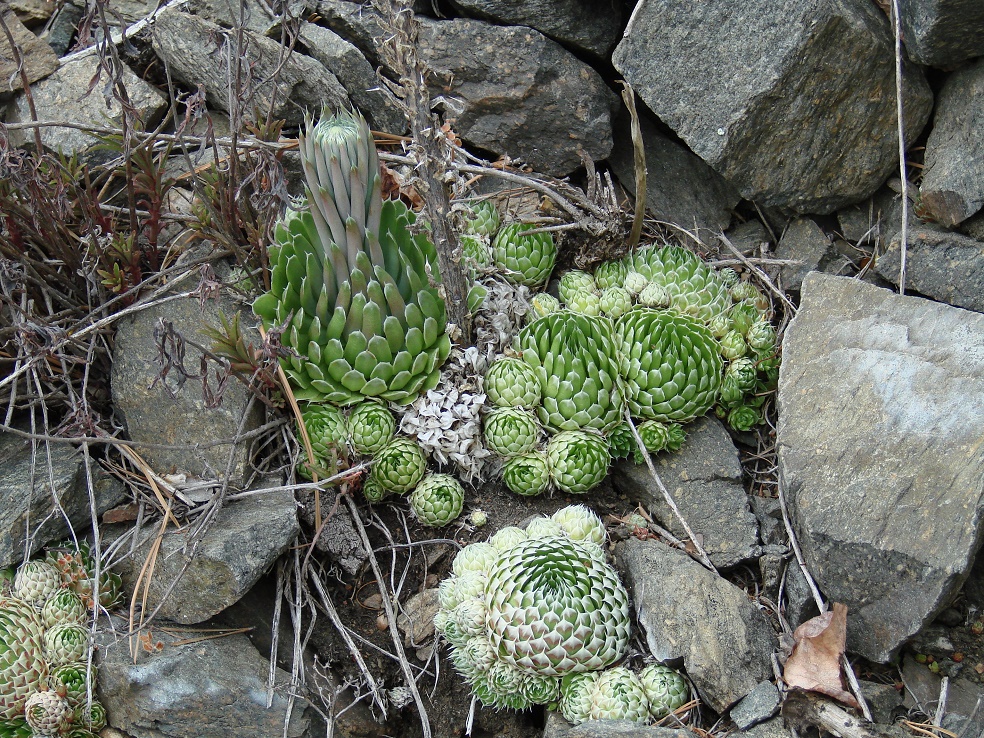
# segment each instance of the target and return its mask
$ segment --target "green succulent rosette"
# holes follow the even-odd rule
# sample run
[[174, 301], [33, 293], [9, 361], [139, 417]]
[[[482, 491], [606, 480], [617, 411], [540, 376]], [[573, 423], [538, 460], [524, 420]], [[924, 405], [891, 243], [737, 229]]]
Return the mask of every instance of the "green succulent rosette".
[[601, 294], [599, 298], [600, 309], [604, 314], [613, 319], [617, 318], [632, 308], [633, 304], [632, 295], [624, 287], [618, 286], [613, 286], [605, 289]]
[[776, 348], [777, 337], [775, 328], [767, 320], [761, 319], [754, 322], [749, 328], [746, 334], [746, 341], [749, 347], [759, 355], [772, 354]]
[[742, 393], [751, 391], [755, 387], [758, 371], [754, 360], [747, 358], [739, 358], [729, 364], [725, 371], [725, 380], [729, 377], [733, 377], [738, 387]]
[[583, 494], [605, 479], [611, 459], [607, 441], [599, 434], [581, 430], [559, 432], [548, 440], [546, 453], [549, 466], [551, 481], [562, 491], [572, 494]]
[[367, 502], [373, 503], [377, 503], [396, 493], [384, 487], [374, 478], [370, 475], [364, 481], [362, 487], [362, 493]]
[[411, 492], [409, 501], [411, 509], [422, 524], [429, 527], [442, 527], [453, 521], [461, 514], [464, 500], [464, 490], [456, 478], [446, 474], [430, 474], [423, 478]]
[[28, 560], [18, 568], [14, 579], [13, 594], [19, 599], [35, 603], [40, 605], [58, 590], [61, 584], [59, 572], [50, 564], [42, 560]]
[[528, 538], [527, 533], [522, 529], [515, 526], [508, 526], [499, 530], [489, 539], [489, 543], [495, 547], [499, 551], [506, 550]]
[[61, 623], [84, 623], [90, 612], [79, 595], [69, 588], [61, 588], [47, 599], [41, 609], [41, 616], [45, 627], [49, 628]]
[[748, 353], [748, 346], [743, 336], [738, 330], [732, 329], [720, 339], [720, 351], [722, 356], [729, 361], [734, 361], [747, 355]]
[[[301, 409], [301, 418], [307, 431], [314, 456], [314, 463], [317, 467], [330, 473], [334, 473], [339, 456], [344, 455], [347, 443], [347, 431], [345, 418], [340, 409], [332, 404], [322, 403], [320, 404], [308, 404]], [[302, 476], [311, 477], [306, 463], [297, 467]]]
[[643, 290], [637, 296], [637, 300], [640, 305], [646, 307], [662, 309], [671, 307], [672, 303], [672, 299], [668, 290], [662, 285], [656, 282], [652, 282], [647, 284]]
[[739, 302], [732, 307], [728, 314], [731, 321], [731, 328], [744, 336], [754, 323], [760, 319], [760, 314], [757, 308], [753, 304], [746, 302]]
[[647, 452], [652, 453], [658, 453], [667, 449], [670, 439], [669, 424], [658, 421], [650, 420], [639, 424], [637, 430]]
[[0, 721], [0, 738], [34, 738], [35, 734], [33, 730], [22, 717], [19, 717], [8, 721]]
[[560, 300], [569, 306], [573, 300], [584, 293], [595, 293], [598, 291], [594, 277], [590, 274], [580, 270], [569, 270], [561, 276], [558, 285], [558, 295]]
[[535, 228], [533, 224], [514, 223], [502, 227], [492, 242], [492, 259], [495, 266], [504, 272], [505, 278], [511, 282], [537, 288], [547, 281], [556, 261], [557, 249], [550, 232], [527, 233]]
[[636, 442], [630, 426], [627, 422], [623, 422], [618, 425], [608, 434], [607, 438], [612, 459], [618, 459], [627, 458], [636, 451]]
[[465, 219], [464, 232], [468, 234], [474, 234], [489, 237], [494, 236], [499, 228], [501, 221], [501, 217], [497, 208], [491, 201], [485, 200], [470, 204]]
[[536, 408], [540, 421], [548, 430], [557, 431], [591, 428], [605, 433], [621, 422], [625, 402], [618, 378], [619, 360], [611, 322], [606, 318], [581, 315], [567, 311], [560, 311], [546, 316], [524, 327], [516, 340], [524, 361], [533, 368], [542, 391], [541, 405]]
[[452, 571], [455, 576], [459, 576], [467, 572], [487, 573], [498, 557], [500, 551], [490, 542], [477, 542], [464, 547], [455, 557], [452, 563]]
[[595, 268], [594, 275], [594, 280], [598, 289], [603, 290], [616, 286], [622, 286], [628, 271], [626, 263], [621, 260], [610, 260], [601, 263]]
[[359, 453], [365, 455], [372, 455], [382, 449], [394, 436], [396, 432], [396, 421], [392, 412], [381, 403], [373, 401], [366, 401], [355, 406], [348, 417], [347, 424], [347, 435], [354, 449]]
[[592, 292], [582, 292], [574, 295], [567, 304], [567, 308], [572, 312], [589, 316], [600, 316], [602, 313], [601, 297], [596, 293]]
[[520, 407], [501, 407], [494, 410], [486, 416], [484, 426], [484, 438], [486, 447], [502, 457], [509, 457], [529, 452], [535, 448], [541, 434], [541, 426], [535, 415], [530, 411]]
[[536, 496], [546, 491], [550, 482], [550, 474], [548, 461], [546, 455], [538, 451], [532, 451], [509, 458], [502, 470], [502, 478], [508, 489], [516, 494], [523, 496]]
[[690, 690], [688, 682], [684, 676], [670, 667], [659, 664], [652, 664], [643, 668], [638, 677], [649, 700], [650, 712], [654, 719], [659, 720], [686, 704], [690, 698]]
[[627, 272], [622, 285], [632, 296], [637, 297], [648, 286], [649, 282], [644, 275], [633, 270]]
[[[96, 588], [96, 560], [87, 541], [80, 541], [77, 545], [70, 541], [66, 541], [47, 550], [44, 560], [58, 570], [63, 585], [67, 586], [80, 596], [87, 609], [91, 609]], [[108, 609], [119, 603], [123, 596], [121, 576], [103, 566], [99, 573], [98, 596], [100, 606]]]
[[730, 268], [725, 268], [718, 271], [718, 278], [729, 290], [740, 281], [740, 277], [736, 271], [729, 267]]
[[590, 719], [590, 714], [594, 689], [601, 672], [593, 671], [573, 674], [565, 676], [561, 681], [561, 698], [559, 704], [559, 708], [564, 718], [573, 725], [577, 726]]
[[459, 241], [462, 251], [462, 256], [481, 266], [487, 266], [491, 264], [491, 249], [486, 237], [470, 234], [461, 234]]
[[375, 481], [378, 485], [392, 493], [404, 494], [412, 489], [424, 478], [427, 462], [425, 453], [415, 441], [404, 436], [397, 436], [384, 445], [373, 458], [370, 479]]
[[727, 421], [730, 427], [739, 432], [746, 432], [750, 431], [757, 425], [762, 422], [762, 417], [761, 412], [758, 408], [751, 405], [744, 404], [734, 408], [728, 412]]
[[38, 736], [53, 736], [65, 731], [69, 727], [73, 712], [67, 700], [51, 690], [35, 692], [27, 701], [24, 710], [24, 716], [28, 724]]
[[107, 716], [105, 707], [99, 701], [93, 700], [89, 705], [85, 700], [75, 708], [73, 719], [73, 724], [80, 726], [79, 730], [91, 731], [91, 733], [97, 733], [103, 729], [107, 723]]
[[730, 292], [732, 297], [735, 302], [747, 301], [754, 302], [758, 300], [762, 295], [756, 286], [750, 282], [746, 281], [738, 281], [730, 287]]
[[490, 643], [499, 659], [527, 673], [554, 676], [601, 669], [619, 659], [627, 648], [630, 629], [628, 596], [616, 573], [609, 565], [593, 556], [584, 545], [562, 536], [529, 539], [503, 552], [489, 574], [485, 589]]
[[589, 508], [583, 505], [570, 505], [556, 511], [551, 517], [555, 522], [559, 523], [565, 534], [575, 541], [586, 541], [600, 546], [604, 543], [606, 536], [605, 526], [601, 518]]
[[625, 667], [612, 667], [602, 672], [595, 683], [592, 693], [592, 703], [589, 713], [589, 720], [627, 720], [639, 723], [648, 723], [650, 719], [649, 700], [641, 682], [635, 673]]
[[633, 416], [645, 419], [686, 422], [704, 414], [714, 405], [721, 384], [723, 364], [718, 343], [704, 325], [693, 318], [670, 311], [660, 311], [644, 308], [636, 308], [616, 320], [616, 329], [622, 348], [621, 375], [625, 383], [629, 409]]
[[627, 257], [628, 270], [639, 272], [651, 283], [657, 284], [664, 288], [670, 297], [670, 305], [679, 312], [690, 315], [705, 323], [709, 322], [714, 316], [728, 310], [732, 303], [731, 295], [717, 273], [693, 252], [680, 246], [672, 245], [660, 246], [652, 245], [638, 249]]
[[686, 438], [686, 433], [682, 425], [678, 423], [669, 423], [667, 429], [668, 433], [667, 450], [675, 453], [680, 450]]
[[52, 667], [86, 660], [89, 647], [89, 632], [87, 628], [79, 624], [65, 623], [49, 628], [43, 632], [44, 654], [46, 662]]
[[436, 250], [425, 235], [411, 233], [417, 216], [398, 200], [382, 201], [378, 159], [369, 129], [361, 115], [346, 113], [323, 117], [316, 126], [310, 120], [298, 140], [306, 183], [306, 200], [277, 223], [270, 251], [271, 290], [254, 301], [253, 309], [267, 327], [286, 325], [281, 342], [295, 353], [281, 361], [298, 399], [346, 405], [371, 397], [406, 405], [439, 381], [439, 368], [450, 352], [445, 303], [429, 278], [440, 280]]
[[533, 296], [530, 301], [530, 308], [526, 315], [526, 324], [551, 313], [557, 312], [562, 309], [560, 302], [557, 298], [550, 294], [545, 292], [540, 292]]
[[484, 390], [490, 402], [498, 407], [520, 407], [532, 409], [540, 403], [541, 395], [540, 383], [536, 371], [522, 360], [512, 357], [503, 357], [495, 361], [489, 366], [484, 379]]
[[49, 688], [65, 696], [69, 703], [73, 707], [86, 700], [89, 684], [94, 684], [94, 674], [90, 674], [87, 664], [83, 662], [74, 662], [55, 667], [51, 669], [48, 680]]
[[48, 674], [48, 665], [44, 658], [43, 624], [38, 613], [31, 603], [11, 597], [0, 598], [0, 721], [10, 721], [22, 715], [25, 704], [30, 696], [44, 688]]

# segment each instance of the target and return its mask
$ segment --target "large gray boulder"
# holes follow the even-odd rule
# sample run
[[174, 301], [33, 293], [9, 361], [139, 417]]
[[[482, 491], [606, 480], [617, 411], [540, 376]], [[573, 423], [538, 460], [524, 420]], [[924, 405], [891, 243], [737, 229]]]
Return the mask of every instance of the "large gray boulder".
[[[752, 0], [740, 3], [680, 3], [673, 0], [656, 0], [641, 4], [613, 56], [613, 63], [649, 107], [701, 157], [740, 189], [741, 195], [762, 205], [790, 208], [802, 212], [827, 213], [872, 194], [897, 166], [894, 45], [886, 18], [868, 0], [810, 0], [792, 4], [770, 0]], [[922, 71], [909, 64], [904, 73], [903, 95], [907, 141], [913, 140], [924, 127], [933, 101]]]
[[[9, 7], [4, 7], [0, 13], [20, 53], [23, 63], [23, 70], [30, 85], [55, 71], [59, 65], [59, 59], [49, 45], [29, 30]], [[0, 91], [5, 92], [23, 89], [21, 71], [15, 62], [15, 55], [5, 32], [0, 34], [0, 78], [3, 82], [0, 86]]]
[[771, 656], [777, 644], [773, 629], [761, 611], [754, 606], [744, 591], [696, 562], [684, 553], [657, 541], [632, 538], [616, 545], [615, 556], [626, 585], [632, 595], [638, 620], [651, 653], [660, 661], [682, 661], [688, 675], [705, 703], [717, 712], [722, 712], [756, 688], [761, 682], [772, 678]]
[[842, 278], [812, 273], [803, 282], [801, 308], [785, 332], [779, 387], [778, 453], [780, 481], [786, 492], [791, 518], [807, 565], [827, 599], [848, 605], [848, 650], [876, 661], [886, 661], [949, 601], [967, 576], [981, 541], [981, 515], [984, 510], [984, 430], [979, 413], [984, 392], [984, 316]]
[[962, 222], [979, 211], [984, 205], [984, 58], [948, 77], [938, 97], [934, 118], [934, 123], [926, 144], [925, 165], [920, 191], [920, 203], [925, 212], [942, 225], [950, 227]]
[[611, 0], [507, 0], [452, 0], [453, 4], [467, 15], [495, 22], [501, 25], [528, 26], [569, 47], [600, 57], [607, 56], [619, 39], [622, 28], [622, 3]]
[[611, 113], [616, 98], [598, 73], [558, 44], [533, 29], [516, 26], [496, 26], [477, 20], [460, 19], [438, 22], [423, 22], [420, 32], [420, 55], [428, 70], [433, 94], [443, 96], [447, 106], [446, 115], [463, 141], [499, 155], [521, 158], [537, 171], [558, 176], [569, 174], [582, 164], [581, 150], [595, 161], [607, 158], [613, 146]]
[[906, 52], [913, 61], [930, 66], [953, 67], [970, 58], [984, 55], [984, 4], [977, 0], [905, 0], [899, 3], [901, 26]]

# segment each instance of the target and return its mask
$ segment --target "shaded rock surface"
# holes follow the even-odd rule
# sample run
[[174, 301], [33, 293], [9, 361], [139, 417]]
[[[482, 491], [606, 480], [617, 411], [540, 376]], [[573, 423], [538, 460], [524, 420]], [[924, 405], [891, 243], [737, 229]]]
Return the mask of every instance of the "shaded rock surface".
[[755, 725], [763, 722], [773, 717], [778, 713], [780, 702], [779, 691], [775, 684], [769, 681], [764, 681], [757, 686], [731, 709], [730, 716], [740, 730], [745, 730]]
[[[735, 565], [757, 554], [758, 534], [756, 520], [750, 509], [742, 481], [742, 472], [737, 452], [730, 436], [716, 417], [707, 416], [687, 426], [687, 440], [678, 453], [662, 453], [654, 458], [657, 471], [676, 504], [715, 566], [726, 567]], [[645, 465], [626, 460], [613, 465], [611, 480], [616, 489], [630, 499], [639, 501], [675, 536], [686, 539], [686, 531], [672, 511]]]
[[750, 601], [744, 591], [700, 565], [685, 554], [657, 541], [632, 538], [616, 545], [615, 556], [624, 581], [633, 597], [636, 613], [650, 651], [658, 661], [682, 661], [688, 675], [704, 701], [717, 712], [722, 712], [749, 693], [761, 682], [772, 677], [771, 655], [776, 646], [776, 638], [766, 618]]
[[[61, 121], [68, 119], [77, 125], [97, 127], [114, 126], [122, 125], [123, 111], [118, 101], [104, 95], [105, 84], [98, 84], [90, 90], [90, 84], [99, 71], [99, 62], [95, 54], [87, 54], [61, 65], [54, 73], [32, 85], [31, 90], [38, 120]], [[146, 129], [152, 127], [162, 115], [167, 103], [166, 98], [160, 91], [141, 79], [124, 64], [121, 73], [130, 103]], [[97, 139], [82, 130], [43, 127], [40, 134], [44, 146], [60, 151], [66, 155], [81, 154], [97, 143]], [[31, 113], [26, 96], [21, 92], [16, 97], [7, 116], [7, 123], [23, 123], [31, 120]], [[28, 130], [10, 131], [10, 141], [16, 146], [27, 146], [34, 140], [32, 132]], [[89, 152], [85, 158], [92, 160], [104, 160], [112, 155], [106, 152]]]
[[962, 222], [979, 211], [984, 203], [984, 59], [950, 75], [940, 92], [935, 109], [933, 127], [926, 144], [925, 167], [920, 188], [920, 206], [944, 227], [951, 227]]
[[780, 270], [783, 288], [789, 290], [799, 290], [806, 274], [820, 269], [827, 257], [831, 247], [830, 240], [816, 222], [809, 218], [796, 218], [790, 223], [780, 239], [776, 249], [776, 258], [799, 261], [797, 265], [783, 265]]
[[528, 26], [567, 46], [599, 56], [603, 56], [610, 52], [619, 38], [622, 28], [621, 17], [622, 3], [608, 0], [453, 0], [453, 4], [468, 15], [493, 21], [501, 25]]
[[[284, 722], [288, 714], [289, 674], [276, 668], [276, 684], [270, 708], [266, 707], [269, 664], [259, 654], [244, 634], [237, 634], [184, 644], [175, 642], [193, 638], [193, 633], [170, 633], [154, 630], [151, 634], [153, 642], [161, 644], [161, 649], [148, 651], [137, 645], [137, 662], [131, 656], [126, 638], [107, 631], [98, 635], [98, 697], [111, 717], [113, 725], [135, 738], [247, 738], [285, 735], [294, 738], [304, 735], [310, 722], [306, 701], [296, 699], [285, 734]], [[118, 634], [127, 632], [126, 622], [114, 621]]]
[[[55, 443], [50, 445], [50, 459], [46, 454], [44, 444], [40, 444], [35, 458], [31, 448], [31, 440], [4, 432], [0, 437], [0, 467], [3, 471], [0, 489], [0, 569], [12, 566], [39, 551], [46, 544], [69, 536], [69, 524], [83, 533], [91, 527], [90, 502], [83, 459], [76, 449], [69, 444]], [[98, 516], [128, 498], [127, 491], [117, 479], [97, 470], [93, 480], [94, 503]]]
[[533, 29], [516, 26], [496, 26], [467, 18], [423, 24], [420, 32], [422, 60], [428, 69], [433, 93], [443, 96], [456, 133], [469, 143], [498, 155], [520, 157], [537, 171], [553, 175], [567, 175], [582, 164], [580, 149], [594, 160], [606, 159], [613, 146], [611, 112], [616, 99], [598, 73], [556, 43]]
[[[244, 73], [252, 76], [250, 109], [269, 111], [274, 119], [284, 119], [289, 126], [303, 123], [305, 110], [320, 110], [322, 106], [337, 108], [348, 105], [348, 97], [340, 82], [322, 65], [303, 54], [292, 54], [283, 60], [281, 43], [245, 30], [246, 39]], [[153, 46], [155, 51], [169, 67], [175, 78], [194, 88], [203, 84], [208, 104], [225, 112], [229, 111], [230, 70], [226, 54], [234, 53], [227, 46], [235, 43], [234, 35], [217, 24], [175, 9], [168, 9], [158, 15], [153, 28]]]
[[[646, 206], [655, 218], [686, 227], [719, 231], [727, 228], [731, 220], [733, 209], [741, 199], [736, 190], [702, 160], [680, 144], [661, 134], [649, 118], [642, 117], [640, 121], [645, 150], [647, 173]], [[634, 149], [629, 129], [628, 115], [623, 111], [615, 122], [615, 145], [609, 158], [609, 163], [622, 185], [635, 195]]]
[[[906, 287], [945, 303], [984, 313], [984, 242], [930, 225], [919, 225], [908, 230], [906, 257]], [[901, 259], [901, 234], [897, 234], [889, 241], [888, 250], [877, 261], [877, 272], [893, 284], [898, 284]]]
[[[200, 623], [217, 614], [241, 598], [288, 548], [299, 532], [293, 496], [289, 491], [275, 491], [257, 494], [226, 503], [216, 516], [215, 521], [197, 544], [193, 540], [195, 525], [186, 526], [179, 530], [170, 529], [164, 534], [148, 591], [147, 607], [152, 610], [160, 606], [159, 616], [183, 624]], [[133, 554], [117, 568], [128, 590], [132, 589], [158, 535], [157, 526], [143, 531]]]
[[641, 725], [629, 720], [591, 720], [574, 727], [565, 720], [558, 711], [548, 711], [546, 725], [542, 734], [543, 738], [607, 738], [611, 736], [617, 736], [621, 738], [693, 738], [694, 734], [691, 730]]
[[[714, 3], [686, 4], [659, 0], [641, 5], [613, 56], [613, 63], [651, 109], [689, 144], [690, 148], [737, 187], [743, 196], [764, 205], [791, 208], [800, 212], [827, 213], [872, 194], [897, 165], [893, 43], [886, 18], [873, 4], [848, 0], [832, 3], [820, 0], [789, 5], [762, 0], [735, 5]], [[933, 99], [921, 70], [911, 65], [904, 74], [905, 125], [909, 142], [920, 133], [929, 115]]]
[[984, 6], [976, 0], [907, 0], [900, 4], [900, 18], [906, 53], [913, 61], [930, 66], [952, 67], [972, 57], [984, 55]]
[[[164, 330], [169, 327], [183, 338], [202, 346], [211, 346], [211, 339], [202, 332], [206, 326], [220, 326], [219, 309], [231, 317], [238, 307], [227, 297], [206, 302], [203, 309], [196, 297], [187, 297], [160, 304], [118, 322], [111, 377], [114, 406], [124, 420], [130, 439], [143, 445], [140, 453], [154, 469], [164, 472], [172, 471], [206, 479], [224, 478], [231, 462], [231, 480], [242, 480], [249, 443], [238, 438], [259, 425], [260, 409], [240, 382], [230, 381], [225, 387], [220, 405], [206, 403], [200, 373], [201, 351], [185, 343], [184, 347], [166, 344], [168, 363], [181, 357], [189, 379], [174, 365], [161, 377], [163, 366], [154, 360], [160, 355], [158, 341], [165, 341]], [[242, 327], [247, 340], [259, 342], [255, 327], [247, 318]], [[155, 444], [169, 445], [176, 448], [159, 448]], [[216, 390], [215, 381], [210, 376], [212, 390]]]
[[812, 273], [804, 280], [801, 308], [785, 333], [779, 388], [778, 454], [780, 479], [786, 491], [791, 517], [808, 567], [828, 599], [848, 605], [848, 650], [876, 661], [886, 661], [950, 599], [967, 574], [980, 543], [979, 524], [984, 501], [984, 427], [980, 425], [979, 404], [966, 399], [984, 396], [984, 316], [894, 293], [851, 280]]
[[[59, 60], [50, 46], [25, 27], [16, 14], [5, 7], [1, 12], [4, 23], [9, 30], [23, 61], [23, 67], [30, 85], [54, 72], [59, 67]], [[23, 81], [18, 66], [15, 61], [15, 54], [5, 33], [0, 33], [0, 78], [3, 82], [0, 91], [5, 92], [23, 89]]]

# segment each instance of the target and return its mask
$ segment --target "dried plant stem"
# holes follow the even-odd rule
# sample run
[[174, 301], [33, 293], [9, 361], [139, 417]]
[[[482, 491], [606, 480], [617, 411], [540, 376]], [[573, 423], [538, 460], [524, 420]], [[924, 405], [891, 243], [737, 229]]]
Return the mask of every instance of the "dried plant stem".
[[909, 186], [906, 168], [906, 148], [904, 135], [903, 100], [902, 88], [903, 74], [903, 59], [900, 20], [900, 5], [899, 0], [892, 0], [891, 14], [895, 45], [895, 86], [898, 142], [899, 168], [901, 183], [901, 216], [899, 286], [899, 293], [904, 294], [905, 290], [907, 259], [908, 228], [909, 214]]
[[635, 104], [635, 94], [633, 89], [626, 81], [621, 81], [622, 87], [622, 98], [630, 115], [631, 122], [630, 126], [634, 155], [635, 193], [635, 210], [632, 228], [628, 242], [629, 250], [635, 249], [640, 241], [645, 217], [647, 181], [647, 169], [644, 145], [639, 117]]

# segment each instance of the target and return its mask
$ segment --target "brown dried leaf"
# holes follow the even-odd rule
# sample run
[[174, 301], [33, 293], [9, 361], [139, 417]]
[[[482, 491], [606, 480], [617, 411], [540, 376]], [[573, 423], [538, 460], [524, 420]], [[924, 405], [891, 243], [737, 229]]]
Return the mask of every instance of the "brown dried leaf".
[[841, 659], [845, 652], [847, 623], [846, 624], [847, 607], [840, 603], [834, 603], [831, 610], [800, 625], [794, 633], [795, 644], [792, 653], [785, 663], [783, 678], [790, 688], [798, 688], [827, 695], [849, 706], [857, 708], [859, 704], [851, 693], [844, 689], [841, 673]]

